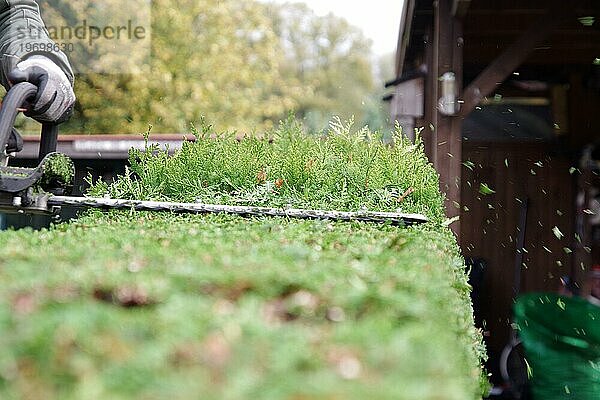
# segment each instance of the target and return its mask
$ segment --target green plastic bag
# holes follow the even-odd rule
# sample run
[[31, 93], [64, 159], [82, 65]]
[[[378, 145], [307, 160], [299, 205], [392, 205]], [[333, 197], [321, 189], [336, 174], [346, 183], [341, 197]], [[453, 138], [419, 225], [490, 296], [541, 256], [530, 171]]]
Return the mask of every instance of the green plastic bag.
[[600, 308], [581, 298], [570, 298], [548, 293], [531, 293], [519, 297], [514, 308], [515, 319], [524, 348], [531, 378], [531, 391], [534, 399], [539, 400], [569, 399], [574, 400], [600, 400]]

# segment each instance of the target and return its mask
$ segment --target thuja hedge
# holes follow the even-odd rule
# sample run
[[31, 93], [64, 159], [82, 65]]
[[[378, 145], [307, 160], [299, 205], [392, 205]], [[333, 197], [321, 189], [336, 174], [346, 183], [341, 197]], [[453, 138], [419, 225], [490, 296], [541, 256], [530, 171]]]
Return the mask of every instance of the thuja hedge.
[[186, 145], [172, 157], [153, 147], [146, 152], [131, 151], [131, 170], [114, 184], [94, 183], [90, 193], [122, 197], [266, 205], [287, 205], [334, 209], [398, 210], [425, 213], [432, 222], [417, 227], [258, 218], [217, 215], [190, 216], [137, 212], [87, 213], [77, 220], [40, 231], [26, 230], [1, 232], [0, 302], [0, 398], [89, 399], [443, 399], [473, 399], [481, 397], [483, 350], [479, 333], [474, 329], [467, 281], [455, 239], [443, 223], [442, 198], [437, 189], [437, 177], [420, 148], [397, 135], [392, 146], [367, 131], [352, 132], [349, 126], [335, 123], [330, 131], [308, 137], [293, 121], [287, 121], [268, 138], [239, 140], [232, 135], [213, 136], [206, 125], [196, 132], [200, 140]]

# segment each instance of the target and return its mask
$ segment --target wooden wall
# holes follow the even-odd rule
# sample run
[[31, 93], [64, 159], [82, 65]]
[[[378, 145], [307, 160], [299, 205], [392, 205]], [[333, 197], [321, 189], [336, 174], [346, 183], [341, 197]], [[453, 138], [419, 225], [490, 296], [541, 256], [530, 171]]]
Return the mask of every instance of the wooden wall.
[[[584, 145], [600, 140], [600, 118], [597, 118], [597, 114], [600, 109], [600, 88], [593, 88], [589, 87], [590, 74], [588, 69], [582, 68], [583, 72], [579, 70], [574, 72], [569, 75], [569, 82], [568, 101], [571, 106], [568, 111], [569, 115], [569, 129], [572, 133], [570, 136], [570, 146], [574, 148], [579, 148]], [[600, 53], [600, 44], [599, 46], [599, 55]], [[596, 85], [600, 84], [599, 81]]]
[[[524, 200], [529, 199], [521, 279], [521, 292], [538, 291], [554, 291], [558, 288], [560, 275], [571, 274], [572, 255], [565, 251], [564, 247], [572, 247], [574, 238], [574, 177], [570, 172], [570, 161], [566, 156], [552, 155], [554, 150], [543, 144], [511, 143], [479, 144], [463, 142], [463, 166], [461, 245], [465, 257], [483, 258], [487, 265], [482, 286], [481, 305], [482, 316], [485, 321], [486, 341], [492, 356], [497, 355], [508, 341], [511, 309], [516, 289], [514, 276], [520, 211]], [[479, 192], [480, 184], [487, 184], [495, 193], [484, 195]], [[559, 231], [565, 237], [559, 238]]]

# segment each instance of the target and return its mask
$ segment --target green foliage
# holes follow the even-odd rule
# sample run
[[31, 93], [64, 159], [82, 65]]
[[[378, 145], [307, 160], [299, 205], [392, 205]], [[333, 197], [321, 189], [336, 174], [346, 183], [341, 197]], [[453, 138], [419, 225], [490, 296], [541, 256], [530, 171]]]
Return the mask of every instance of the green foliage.
[[372, 211], [396, 211], [422, 213], [438, 223], [443, 219], [443, 200], [437, 186], [437, 175], [423, 153], [420, 143], [412, 144], [402, 136], [399, 128], [394, 132], [395, 145], [386, 145], [381, 140], [382, 134], [365, 129], [355, 130], [351, 122], [342, 123], [338, 118], [323, 135], [307, 135], [299, 122], [290, 118], [270, 133], [272, 141], [251, 136], [240, 140], [231, 133], [222, 133], [218, 139], [212, 138], [213, 129], [205, 124], [197, 131], [198, 141], [186, 143], [173, 157], [154, 147], [144, 151], [132, 150], [130, 154], [130, 167], [125, 175], [109, 186], [101, 183], [92, 187], [90, 193], [97, 196], [108, 193], [111, 197], [156, 200], [197, 201], [208, 203], [285, 206], [356, 211], [364, 207]]
[[[126, 50], [113, 48], [110, 40], [94, 49], [79, 45], [69, 56], [74, 65], [85, 66], [85, 72], [77, 75], [75, 89], [78, 100], [73, 119], [64, 126], [63, 133], [141, 133], [149, 123], [159, 132], [184, 132], [203, 115], [220, 122], [218, 129], [261, 131], [272, 128], [290, 111], [295, 111], [311, 129], [323, 129], [334, 114], [348, 120], [354, 115], [357, 121], [382, 126], [383, 112], [379, 93], [375, 93], [370, 48], [370, 43], [360, 31], [342, 19], [331, 15], [319, 17], [305, 6], [297, 4], [269, 5], [253, 0], [244, 1], [224, 0], [181, 0], [175, 8], [170, 0], [153, 0], [151, 8], [151, 57], [146, 60], [134, 46], [125, 68], [114, 67], [114, 52], [121, 54]], [[90, 7], [99, 8], [94, 2], [74, 2], [67, 0], [44, 0], [40, 3], [47, 25], [73, 27], [90, 17]], [[112, 21], [127, 21], [135, 11], [130, 9], [136, 5], [116, 0], [104, 0], [102, 9], [110, 11]], [[22, 129], [36, 131], [31, 121]], [[94, 71], [112, 70], [110, 74]]]
[[350, 209], [364, 206], [378, 210], [396, 209], [426, 213], [433, 221], [410, 229], [386, 225], [212, 215], [179, 216], [167, 213], [111, 212], [90, 211], [79, 220], [36, 232], [27, 230], [0, 233], [0, 244], [5, 255], [0, 263], [0, 389], [1, 399], [39, 398], [50, 399], [286, 399], [439, 399], [460, 400], [481, 398], [481, 361], [485, 356], [480, 333], [474, 328], [465, 268], [452, 233], [442, 225], [442, 201], [435, 172], [427, 162], [419, 144], [413, 146], [396, 132], [394, 146], [384, 145], [367, 129], [353, 131], [350, 124], [334, 123], [324, 135], [307, 136], [291, 117], [272, 133], [272, 142], [254, 137], [238, 140], [228, 133], [217, 139], [209, 125], [203, 124], [195, 132], [199, 140], [187, 143], [172, 157], [152, 146], [144, 152], [131, 151], [131, 170], [114, 184], [96, 183], [91, 194], [125, 197], [278, 205], [290, 202], [297, 206]]
[[[175, 216], [167, 214], [93, 213], [73, 223], [38, 232], [28, 230], [0, 233], [0, 244], [8, 256], [0, 259], [0, 346], [0, 398], [5, 399], [33, 398], [56, 399], [243, 399], [322, 398], [431, 400], [440, 398], [461, 400], [478, 398], [478, 355], [479, 337], [473, 327], [466, 280], [451, 233], [430, 226], [407, 229], [378, 225], [242, 218], [231, 216]], [[48, 251], [30, 251], [43, 245]]]
[[479, 193], [485, 195], [490, 195], [496, 193], [496, 192], [492, 189], [485, 183], [480, 183]]
[[55, 187], [60, 187], [72, 185], [75, 174], [75, 170], [73, 162], [70, 158], [60, 153], [53, 153], [44, 165], [44, 173], [41, 182], [40, 181], [42, 187], [50, 188]]
[[[284, 79], [281, 70], [282, 55], [279, 38], [274, 34], [272, 20], [261, 3], [255, 1], [211, 0], [181, 0], [175, 8], [170, 0], [152, 0], [151, 5], [151, 26], [147, 27], [152, 36], [151, 56], [148, 60], [132, 50], [131, 59], [140, 62], [132, 68], [129, 61], [121, 70], [115, 67], [108, 40], [102, 48], [88, 49], [80, 46], [69, 56], [75, 65], [96, 63], [77, 76], [75, 89], [78, 100], [74, 118], [64, 126], [66, 132], [121, 133], [140, 133], [150, 123], [161, 132], [181, 132], [189, 129], [189, 123], [198, 120], [201, 114], [223, 122], [222, 128], [241, 129], [249, 126], [258, 129], [269, 128], [297, 105], [292, 97], [301, 97], [308, 92], [292, 79]], [[85, 2], [88, 6], [64, 0], [44, 0], [41, 5], [47, 23], [57, 26], [73, 26], [89, 17], [90, 8], [98, 5]], [[111, 11], [111, 20], [125, 24], [132, 15], [131, 5], [115, 0], [104, 0], [102, 8]], [[94, 73], [108, 69], [113, 73]], [[120, 48], [112, 51], [121, 54], [124, 50]]]

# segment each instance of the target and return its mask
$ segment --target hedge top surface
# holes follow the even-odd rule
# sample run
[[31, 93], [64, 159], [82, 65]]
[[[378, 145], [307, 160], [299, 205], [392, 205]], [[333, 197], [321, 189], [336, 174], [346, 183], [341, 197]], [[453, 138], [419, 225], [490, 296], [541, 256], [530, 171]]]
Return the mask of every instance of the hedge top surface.
[[165, 213], [94, 212], [76, 222], [37, 232], [27, 230], [0, 233], [0, 243], [7, 257], [0, 260], [0, 393], [2, 399], [186, 399], [351, 399], [460, 400], [480, 398], [478, 357], [483, 355], [473, 323], [463, 265], [450, 232], [424, 225], [408, 228], [358, 223], [273, 219], [248, 219], [226, 215], [175, 216]]
[[216, 140], [210, 126], [203, 125], [201, 130], [195, 130], [198, 141], [184, 143], [183, 147], [172, 156], [154, 146], [148, 146], [146, 151], [132, 150], [130, 154], [130, 167], [124, 176], [111, 185], [100, 182], [94, 184], [89, 193], [95, 196], [108, 195], [113, 198], [149, 200], [196, 201], [212, 204], [227, 204], [353, 211], [364, 209], [372, 211], [392, 211], [423, 214], [436, 223], [443, 219], [443, 197], [439, 194], [437, 174], [424, 155], [421, 142], [413, 144], [402, 135], [398, 127], [394, 133], [392, 145], [383, 143], [380, 134], [373, 134], [367, 129], [353, 130], [352, 123], [333, 122], [329, 130], [318, 135], [307, 135], [300, 124], [289, 118], [270, 134], [270, 140], [250, 136], [240, 140], [232, 133], [219, 135]]
[[347, 210], [397, 211], [426, 214], [432, 222], [410, 228], [378, 224], [240, 217], [228, 215], [174, 215], [166, 213], [119, 212], [103, 213], [92, 211], [76, 221], [37, 231], [0, 232], [0, 245], [5, 256], [0, 261], [0, 357], [0, 398], [9, 400], [22, 398], [69, 399], [356, 399], [457, 400], [481, 398], [481, 361], [485, 356], [480, 334], [474, 326], [464, 265], [452, 233], [441, 225], [443, 211], [436, 173], [426, 159], [419, 143], [413, 145], [396, 132], [394, 146], [384, 145], [366, 129], [353, 132], [349, 124], [334, 123], [323, 135], [307, 136], [296, 122], [289, 120], [272, 133], [273, 141], [251, 138], [239, 141], [229, 134], [215, 141], [206, 125], [197, 134], [199, 141], [187, 143], [172, 157], [156, 148], [131, 152], [131, 170], [111, 185], [97, 181], [89, 194], [124, 198], [202, 202]]

